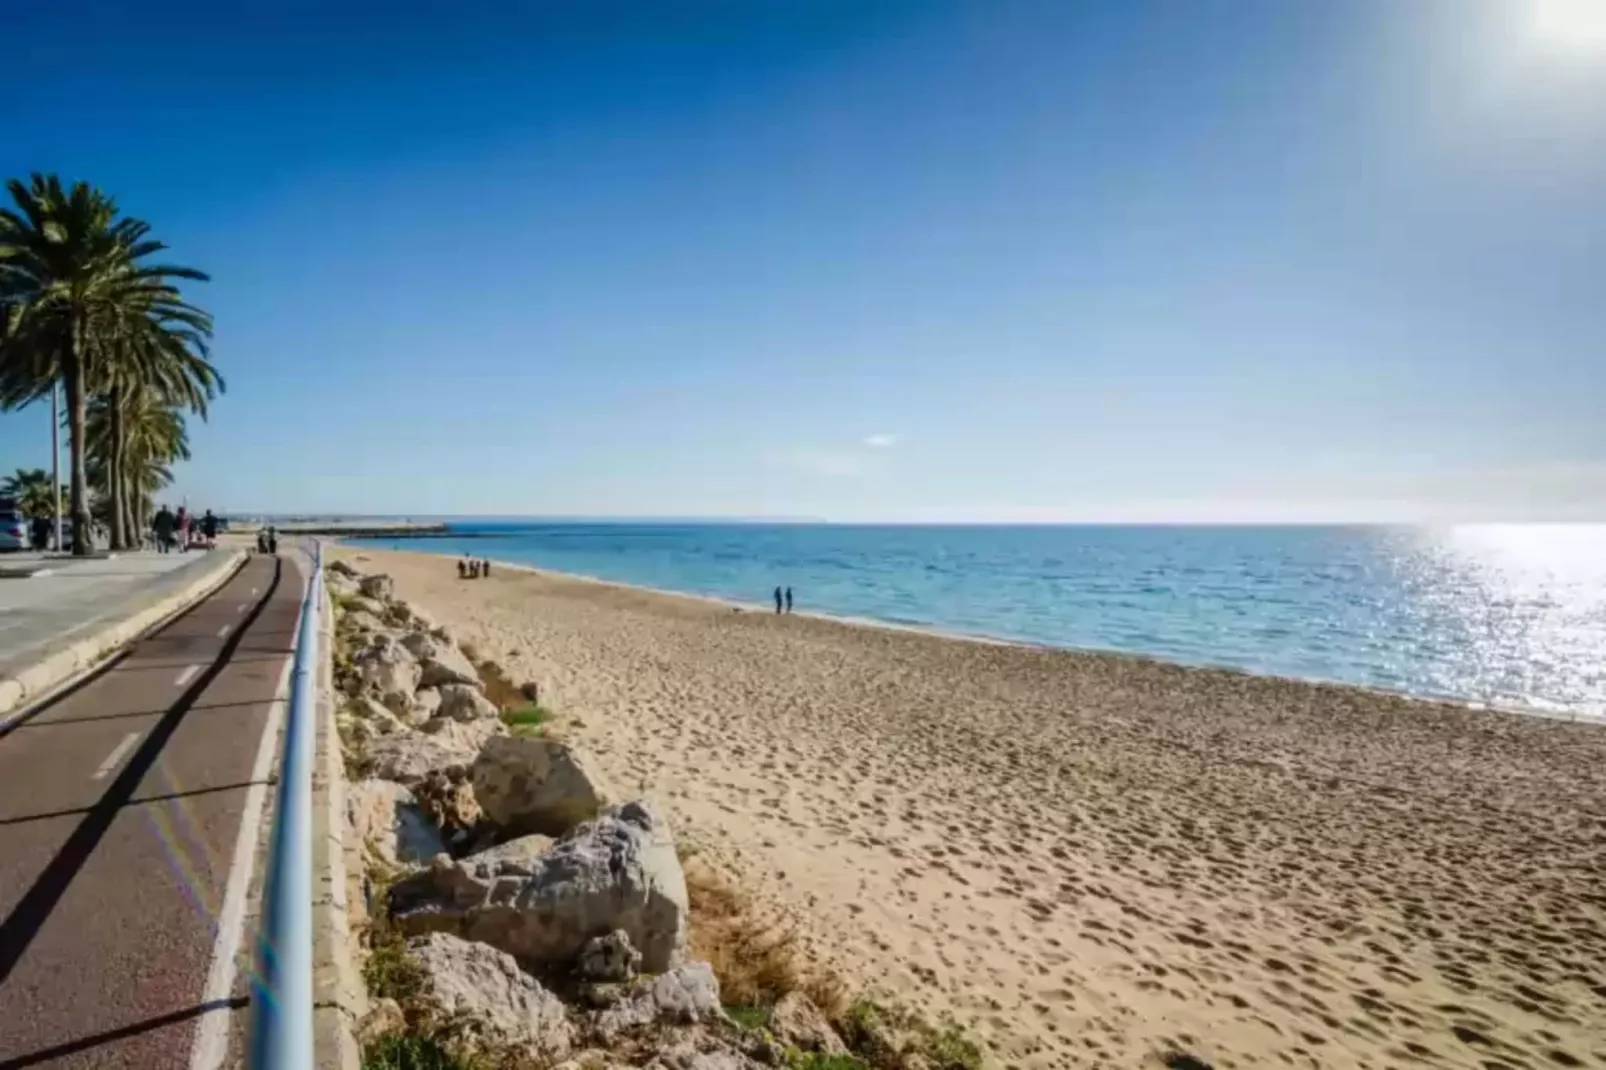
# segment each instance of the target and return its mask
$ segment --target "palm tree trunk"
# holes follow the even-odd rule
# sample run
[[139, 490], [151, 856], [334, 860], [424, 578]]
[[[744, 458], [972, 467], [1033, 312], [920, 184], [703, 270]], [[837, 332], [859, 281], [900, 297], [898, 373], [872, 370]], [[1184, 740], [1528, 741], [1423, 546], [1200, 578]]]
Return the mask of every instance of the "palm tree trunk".
[[86, 402], [81, 342], [81, 325], [75, 321], [69, 351], [64, 362], [64, 380], [69, 427], [70, 479], [70, 504], [73, 521], [72, 543], [74, 556], [87, 556], [92, 553], [91, 522], [87, 494], [85, 426], [86, 418]]
[[122, 390], [114, 387], [107, 396], [110, 419], [111, 439], [107, 461], [108, 479], [110, 536], [111, 546], [117, 550], [128, 550], [127, 513], [127, 480], [125, 476], [125, 433]]

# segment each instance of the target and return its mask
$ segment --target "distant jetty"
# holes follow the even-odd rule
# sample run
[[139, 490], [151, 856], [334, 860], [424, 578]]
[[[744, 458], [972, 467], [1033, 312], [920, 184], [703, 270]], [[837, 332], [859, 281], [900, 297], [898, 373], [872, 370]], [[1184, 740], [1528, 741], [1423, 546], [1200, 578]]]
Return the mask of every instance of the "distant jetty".
[[[271, 522], [280, 534], [297, 535], [316, 535], [344, 538], [406, 538], [475, 537], [478, 533], [453, 532], [447, 523], [437, 522], [339, 520], [291, 520]], [[231, 525], [234, 531], [255, 532], [270, 521], [249, 521]]]

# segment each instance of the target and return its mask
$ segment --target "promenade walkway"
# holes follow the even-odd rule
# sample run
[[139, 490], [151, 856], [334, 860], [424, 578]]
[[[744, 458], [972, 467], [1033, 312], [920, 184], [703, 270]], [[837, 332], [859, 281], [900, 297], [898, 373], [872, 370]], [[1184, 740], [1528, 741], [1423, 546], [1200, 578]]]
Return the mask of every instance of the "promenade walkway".
[[[274, 701], [287, 680], [306, 570], [298, 554], [254, 558], [213, 594], [134, 646], [107, 669], [0, 728], [0, 1070], [28, 1067], [215, 1068], [244, 1002], [233, 968], [282, 706]], [[152, 595], [159, 585], [177, 585], [190, 556], [137, 556], [75, 565], [53, 597], [5, 588], [53, 580], [0, 580], [0, 617], [9, 618], [0, 632], [0, 651], [16, 657], [54, 624], [79, 621], [99, 607]]]

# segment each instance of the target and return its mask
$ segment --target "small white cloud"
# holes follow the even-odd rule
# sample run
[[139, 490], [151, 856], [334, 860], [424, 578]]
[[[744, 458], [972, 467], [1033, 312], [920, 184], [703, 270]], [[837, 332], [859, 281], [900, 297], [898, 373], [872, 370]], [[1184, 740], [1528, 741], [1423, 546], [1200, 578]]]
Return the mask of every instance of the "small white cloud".
[[894, 447], [901, 441], [903, 436], [895, 433], [875, 433], [865, 437], [862, 444], [877, 449], [885, 449]]

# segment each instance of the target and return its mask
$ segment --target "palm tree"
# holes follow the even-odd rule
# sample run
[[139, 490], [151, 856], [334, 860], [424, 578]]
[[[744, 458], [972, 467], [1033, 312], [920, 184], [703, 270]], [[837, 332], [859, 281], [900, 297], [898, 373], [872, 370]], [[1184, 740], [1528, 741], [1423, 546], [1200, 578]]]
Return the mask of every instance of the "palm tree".
[[86, 430], [89, 458], [87, 468], [90, 483], [104, 504], [107, 522], [114, 532], [114, 545], [135, 546], [151, 515], [155, 493], [172, 482], [170, 463], [191, 458], [183, 413], [148, 387], [135, 387], [91, 399], [86, 416]]
[[[181, 299], [173, 280], [206, 280], [205, 274], [188, 268], [144, 262], [167, 247], [149, 238], [149, 225], [135, 219], [120, 218], [114, 201], [81, 181], [66, 191], [58, 177], [35, 174], [27, 187], [15, 179], [7, 184], [17, 211], [0, 209], [0, 408], [17, 408], [47, 395], [58, 379], [65, 385], [69, 437], [74, 554], [91, 552], [85, 424], [90, 393], [119, 392], [132, 383], [147, 383], [198, 409], [223, 386], [204, 356], [211, 318]], [[115, 470], [122, 462], [119, 446], [110, 462]], [[118, 493], [123, 481], [114, 477], [110, 486]]]
[[54, 503], [52, 499], [50, 474], [42, 469], [17, 469], [15, 473], [0, 482], [0, 496], [14, 499], [20, 512], [29, 519], [52, 518], [59, 507], [59, 490]]

